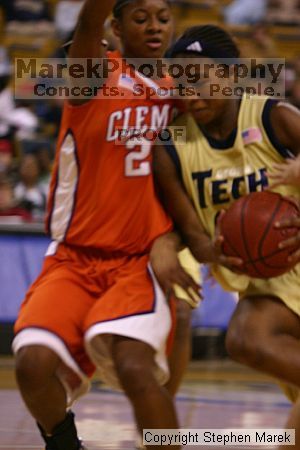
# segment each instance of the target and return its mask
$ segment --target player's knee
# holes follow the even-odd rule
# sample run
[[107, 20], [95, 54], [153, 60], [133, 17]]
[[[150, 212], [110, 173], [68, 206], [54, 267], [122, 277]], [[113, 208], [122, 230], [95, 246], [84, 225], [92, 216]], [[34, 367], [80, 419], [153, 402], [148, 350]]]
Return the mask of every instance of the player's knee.
[[125, 359], [126, 357], [115, 361], [115, 367], [121, 384], [129, 397], [142, 396], [146, 394], [153, 387], [156, 382], [152, 374], [154, 369], [147, 364], [145, 365], [142, 360]]
[[20, 387], [26, 390], [36, 390], [44, 387], [47, 380], [55, 374], [59, 359], [52, 351], [45, 347], [39, 346], [30, 346], [28, 347], [24, 347], [19, 350], [16, 356], [16, 377]]
[[189, 305], [183, 300], [178, 300], [176, 306], [176, 327], [175, 336], [177, 339], [181, 339], [185, 337], [190, 335], [191, 317], [191, 309]]
[[243, 353], [243, 344], [236, 330], [236, 329], [229, 328], [227, 331], [226, 336], [225, 343], [226, 349], [229, 355], [232, 359], [236, 361], [240, 361], [241, 358]]
[[229, 327], [226, 337], [225, 345], [228, 353], [231, 358], [236, 361], [247, 365], [254, 368], [259, 368], [264, 357], [262, 351], [260, 340], [256, 337], [254, 333], [247, 331], [247, 326], [242, 330], [238, 329], [240, 328]]

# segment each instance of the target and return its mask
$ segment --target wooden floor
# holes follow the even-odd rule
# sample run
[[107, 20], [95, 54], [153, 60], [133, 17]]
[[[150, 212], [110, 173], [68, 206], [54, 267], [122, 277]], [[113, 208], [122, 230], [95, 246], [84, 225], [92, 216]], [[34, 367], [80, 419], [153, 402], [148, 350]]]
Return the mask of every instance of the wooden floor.
[[[182, 428], [283, 428], [289, 411], [290, 405], [277, 386], [268, 378], [228, 361], [192, 363], [179, 393], [177, 403]], [[77, 403], [74, 408], [80, 433], [88, 446], [88, 450], [133, 450], [135, 446], [135, 427], [130, 408], [126, 399], [121, 394], [112, 392], [95, 379], [91, 392]], [[27, 412], [16, 389], [13, 373], [13, 359], [0, 359], [0, 450], [38, 449], [43, 450], [43, 444], [38, 434], [33, 420]], [[185, 446], [192, 449], [200, 448], [200, 446]], [[259, 447], [272, 450], [276, 447]], [[219, 447], [205, 447], [210, 449]]]

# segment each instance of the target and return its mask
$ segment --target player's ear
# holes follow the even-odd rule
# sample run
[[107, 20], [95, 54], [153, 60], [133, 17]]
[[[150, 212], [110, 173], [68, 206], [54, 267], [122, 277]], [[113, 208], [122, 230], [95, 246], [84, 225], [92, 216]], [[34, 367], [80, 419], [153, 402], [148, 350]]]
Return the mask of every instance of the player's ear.
[[121, 24], [119, 19], [113, 18], [111, 21], [111, 27], [115, 36], [119, 38], [121, 38]]

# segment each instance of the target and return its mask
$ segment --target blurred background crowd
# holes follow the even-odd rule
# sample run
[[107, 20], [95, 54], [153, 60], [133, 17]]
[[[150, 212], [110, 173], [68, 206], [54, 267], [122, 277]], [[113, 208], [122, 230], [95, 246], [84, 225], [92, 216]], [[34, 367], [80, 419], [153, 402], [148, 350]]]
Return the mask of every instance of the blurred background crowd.
[[[62, 100], [58, 98], [50, 100], [21, 101], [14, 98], [13, 71], [13, 62], [15, 57], [31, 57], [42, 58], [63, 55], [60, 49], [62, 44], [70, 39], [83, 3], [83, 0], [0, 0], [0, 170], [0, 223], [42, 222], [45, 214], [46, 201], [55, 146], [61, 116]], [[176, 22], [176, 37], [188, 27], [198, 24], [210, 23], [221, 24], [231, 31], [239, 43], [244, 57], [269, 58], [286, 58], [286, 98], [293, 104], [300, 107], [300, 0], [173, 0], [173, 5]], [[114, 48], [117, 44], [107, 25], [107, 38], [110, 48]]]

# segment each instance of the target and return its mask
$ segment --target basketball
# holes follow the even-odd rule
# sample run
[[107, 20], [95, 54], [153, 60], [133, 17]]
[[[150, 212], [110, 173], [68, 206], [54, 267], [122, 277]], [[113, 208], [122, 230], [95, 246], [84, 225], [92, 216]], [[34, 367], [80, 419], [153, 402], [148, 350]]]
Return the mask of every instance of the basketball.
[[294, 227], [279, 229], [274, 227], [275, 223], [294, 216], [300, 217], [300, 211], [293, 201], [277, 193], [266, 191], [249, 194], [241, 198], [231, 205], [222, 218], [220, 225], [220, 232], [224, 236], [223, 253], [227, 256], [233, 256], [240, 257], [244, 262], [242, 272], [252, 277], [259, 278], [270, 278], [278, 276], [290, 270], [295, 264], [288, 261], [288, 256], [295, 251], [298, 246], [281, 249], [278, 246], [280, 242], [296, 235], [299, 230]]

